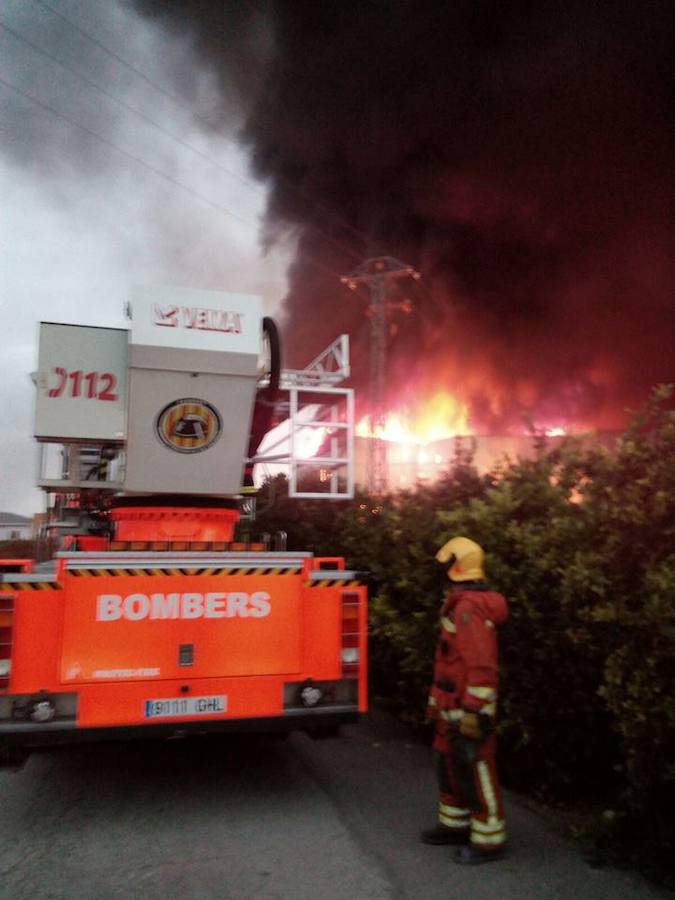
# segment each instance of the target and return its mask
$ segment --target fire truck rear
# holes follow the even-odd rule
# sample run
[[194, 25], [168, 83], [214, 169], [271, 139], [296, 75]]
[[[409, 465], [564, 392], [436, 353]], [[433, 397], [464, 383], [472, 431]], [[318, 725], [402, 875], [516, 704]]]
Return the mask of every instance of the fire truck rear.
[[39, 484], [50, 497], [37, 560], [0, 560], [0, 761], [15, 762], [32, 747], [55, 742], [238, 730], [322, 730], [357, 720], [366, 710], [366, 588], [341, 558], [318, 558], [307, 552], [286, 552], [281, 535], [251, 541], [254, 502], [253, 465], [288, 466], [290, 493], [300, 497], [340, 498], [352, 495], [353, 395], [339, 383], [348, 373], [348, 346], [344, 335], [302, 371], [281, 371], [275, 323], [262, 317], [259, 297], [166, 288], [142, 291], [134, 299], [129, 330], [41, 323], [35, 430], [41, 453]]

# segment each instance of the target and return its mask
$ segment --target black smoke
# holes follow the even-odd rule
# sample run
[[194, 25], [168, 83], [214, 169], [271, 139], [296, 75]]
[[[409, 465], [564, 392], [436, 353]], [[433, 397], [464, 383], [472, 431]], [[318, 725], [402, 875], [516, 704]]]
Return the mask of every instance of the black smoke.
[[[196, 62], [220, 78], [225, 103], [235, 81], [248, 106], [242, 138], [250, 148], [252, 171], [270, 187], [265, 239], [292, 231], [297, 235], [297, 255], [291, 268], [284, 326], [289, 363], [298, 364], [344, 329], [356, 336], [357, 381], [366, 382], [368, 348], [365, 297], [352, 294], [338, 281], [365, 257], [386, 252], [416, 266], [424, 276], [419, 284], [400, 282], [391, 299], [412, 301], [413, 313], [392, 312], [389, 347], [390, 404], [414, 404], [421, 394], [442, 387], [467, 400], [477, 427], [499, 430], [517, 421], [524, 410], [540, 421], [567, 418], [579, 424], [614, 427], [623, 421], [625, 407], [641, 403], [653, 383], [672, 379], [675, 281], [675, 5], [668, 3], [520, 2], [395, 0], [242, 2], [137, 0], [136, 7], [180, 33], [194, 46]], [[269, 37], [264, 68], [255, 52], [255, 34]]]

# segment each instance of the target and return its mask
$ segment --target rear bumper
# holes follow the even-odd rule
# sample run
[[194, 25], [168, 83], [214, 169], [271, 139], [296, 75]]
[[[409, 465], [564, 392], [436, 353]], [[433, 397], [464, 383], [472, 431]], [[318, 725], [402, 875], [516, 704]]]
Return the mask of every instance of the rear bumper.
[[310, 731], [347, 724], [357, 723], [365, 715], [352, 707], [325, 708], [287, 711], [278, 716], [264, 717], [179, 721], [107, 727], [79, 728], [73, 720], [53, 721], [48, 723], [0, 722], [0, 746], [30, 748], [44, 746], [88, 742], [181, 737], [193, 734], [200, 735], [219, 733], [278, 733], [300, 730]]

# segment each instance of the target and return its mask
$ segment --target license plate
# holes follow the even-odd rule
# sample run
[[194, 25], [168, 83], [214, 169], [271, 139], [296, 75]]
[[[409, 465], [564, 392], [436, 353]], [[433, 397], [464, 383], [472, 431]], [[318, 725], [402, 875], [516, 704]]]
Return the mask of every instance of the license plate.
[[146, 718], [165, 717], [199, 716], [219, 714], [227, 712], [227, 697], [223, 695], [214, 695], [210, 696], [166, 698], [144, 700], [144, 714]]

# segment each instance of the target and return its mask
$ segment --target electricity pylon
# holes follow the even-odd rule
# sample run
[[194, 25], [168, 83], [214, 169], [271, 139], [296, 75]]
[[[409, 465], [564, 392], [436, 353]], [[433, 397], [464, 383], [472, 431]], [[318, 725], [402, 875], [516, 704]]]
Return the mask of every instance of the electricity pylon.
[[420, 274], [412, 267], [390, 256], [368, 258], [349, 275], [341, 278], [342, 283], [346, 284], [354, 291], [359, 284], [365, 284], [370, 290], [370, 301], [368, 309], [371, 325], [370, 354], [370, 426], [373, 437], [368, 446], [367, 475], [369, 488], [376, 494], [386, 493], [388, 482], [387, 447], [381, 436], [385, 428], [386, 412], [387, 312], [396, 306], [387, 302], [389, 285], [395, 280], [404, 277], [420, 278]]

